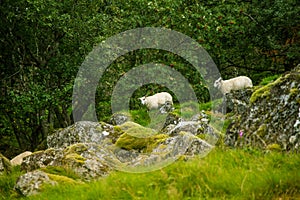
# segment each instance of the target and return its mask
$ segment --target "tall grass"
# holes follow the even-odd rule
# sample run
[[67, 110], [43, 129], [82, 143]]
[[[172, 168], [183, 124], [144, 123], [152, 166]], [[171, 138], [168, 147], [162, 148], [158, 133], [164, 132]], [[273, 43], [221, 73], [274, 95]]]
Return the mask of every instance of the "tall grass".
[[12, 197], [12, 198], [17, 195], [15, 191], [13, 189], [14, 186], [18, 177], [23, 173], [21, 172], [20, 171], [20, 166], [18, 166], [12, 168], [12, 172], [8, 174], [6, 173], [0, 174], [0, 200], [4, 200], [8, 199]]
[[300, 198], [300, 175], [299, 171], [300, 161], [300, 156], [296, 154], [286, 154], [277, 152], [265, 153], [257, 150], [225, 149], [216, 148], [204, 158], [196, 158], [186, 161], [181, 160], [174, 163], [165, 168], [153, 172], [137, 174], [121, 172], [113, 172], [108, 176], [96, 181], [87, 184], [71, 185], [60, 185], [52, 187], [48, 187], [44, 192], [38, 195], [29, 197], [23, 199], [31, 199], [35, 200], [40, 199], [68, 200], [85, 199], [146, 199], [205, 199], [261, 199], [265, 200], [282, 199], [295, 199]]

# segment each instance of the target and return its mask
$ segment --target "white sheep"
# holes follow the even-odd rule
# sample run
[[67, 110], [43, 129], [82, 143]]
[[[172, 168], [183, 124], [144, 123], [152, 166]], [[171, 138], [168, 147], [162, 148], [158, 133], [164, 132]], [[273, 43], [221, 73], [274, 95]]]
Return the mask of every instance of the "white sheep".
[[214, 86], [215, 87], [219, 89], [224, 95], [227, 93], [228, 93], [233, 90], [238, 90], [250, 87], [254, 87], [253, 86], [252, 82], [250, 78], [245, 76], [241, 76], [226, 80], [222, 80], [222, 78], [219, 78], [219, 79], [215, 81]]
[[169, 93], [165, 92], [160, 92], [162, 93], [158, 93], [152, 96], [144, 97], [139, 98], [142, 104], [147, 106], [148, 110], [158, 109], [159, 108], [167, 103], [167, 102], [172, 104], [170, 105], [173, 105], [172, 97]]

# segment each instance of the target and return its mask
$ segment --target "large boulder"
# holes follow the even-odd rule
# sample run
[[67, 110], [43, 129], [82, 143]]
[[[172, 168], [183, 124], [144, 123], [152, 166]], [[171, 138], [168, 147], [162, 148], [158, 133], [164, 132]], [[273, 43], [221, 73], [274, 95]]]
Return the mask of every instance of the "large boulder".
[[115, 131], [113, 126], [109, 124], [102, 122], [101, 123], [88, 121], [80, 121], [66, 128], [57, 130], [54, 134], [48, 136], [47, 138], [47, 142], [48, 148], [64, 148], [77, 143], [103, 143], [103, 141], [107, 138], [111, 138], [109, 139], [115, 140], [117, 136], [114, 135]]
[[272, 149], [276, 147], [282, 150], [299, 150], [300, 146], [300, 64], [294, 70], [284, 75], [273, 82], [259, 88], [254, 91], [250, 99], [250, 102], [244, 112], [239, 112], [234, 115], [233, 122], [228, 129], [226, 134], [225, 143], [232, 146], [253, 146], [266, 149]]
[[123, 149], [130, 150], [134, 149], [140, 151], [145, 151], [149, 152], [155, 146], [160, 142], [166, 139], [168, 136], [164, 134], [158, 134], [156, 130], [150, 128], [144, 127], [136, 123], [132, 122], [127, 122], [118, 127], [123, 131], [123, 133], [118, 139], [115, 143], [117, 147], [119, 147]]
[[56, 182], [51, 180], [48, 175], [44, 172], [39, 170], [35, 170], [37, 171], [30, 172], [23, 175], [19, 177], [14, 188], [18, 193], [24, 196], [33, 195], [38, 193], [42, 191], [43, 186], [45, 186], [45, 184], [49, 184], [54, 185], [56, 184]]
[[70, 169], [79, 176], [82, 180], [87, 181], [101, 177], [107, 174], [113, 164], [109, 163], [117, 160], [111, 151], [105, 148], [102, 148], [101, 146], [94, 143], [78, 143], [69, 146], [63, 149], [48, 149], [44, 151], [35, 152], [25, 158], [21, 166], [21, 169], [28, 172], [38, 169], [43, 168], [50, 166], [58, 166]]
[[179, 123], [168, 130], [167, 134], [168, 134], [173, 137], [173, 136], [177, 136], [179, 133], [183, 132], [187, 132], [200, 138], [205, 140], [211, 144], [213, 145], [217, 142], [220, 137], [220, 136], [210, 124], [209, 125], [210, 120], [208, 115], [203, 112], [200, 113], [195, 115], [191, 117], [192, 118], [188, 121], [181, 120]]
[[201, 139], [192, 134], [187, 132], [181, 131], [177, 136], [171, 137], [167, 139], [159, 145], [153, 150], [154, 153], [165, 154], [170, 157], [178, 158], [183, 155], [188, 156], [192, 156], [205, 154], [210, 151], [213, 147], [214, 146], [210, 144], [204, 140]]
[[207, 127], [207, 125], [197, 121], [183, 121], [178, 124], [169, 132], [170, 136], [175, 136], [179, 134], [179, 133], [183, 131], [188, 132], [194, 135], [198, 135], [199, 134], [204, 133], [204, 132]]
[[142, 172], [151, 171], [155, 169], [161, 168], [170, 164], [180, 158], [183, 157], [187, 159], [194, 156], [202, 156], [207, 154], [213, 147], [212, 145], [201, 139], [189, 133], [185, 132], [182, 132], [176, 136], [165, 138], [158, 143], [150, 152], [143, 153], [143, 152], [140, 153], [136, 151], [122, 151], [123, 155], [130, 159], [122, 159], [126, 161], [117, 166], [114, 166], [118, 169], [126, 171], [138, 172]]
[[24, 171], [29, 172], [37, 169], [44, 168], [48, 166], [58, 166], [62, 165], [62, 161], [64, 157], [64, 154], [62, 149], [55, 149], [51, 148], [43, 151], [39, 151], [35, 152], [30, 155], [23, 158], [23, 161], [21, 165], [21, 169]]

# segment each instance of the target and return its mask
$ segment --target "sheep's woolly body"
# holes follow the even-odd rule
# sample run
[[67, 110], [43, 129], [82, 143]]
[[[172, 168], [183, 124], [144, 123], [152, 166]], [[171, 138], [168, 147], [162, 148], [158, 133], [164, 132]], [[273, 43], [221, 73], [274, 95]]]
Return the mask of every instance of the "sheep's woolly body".
[[234, 90], [245, 89], [243, 88], [253, 87], [253, 85], [251, 79], [245, 76], [240, 76], [227, 80], [222, 80], [221, 78], [215, 81], [215, 82], [214, 86], [218, 88], [223, 94], [229, 93], [230, 91]]
[[160, 92], [162, 93], [158, 93], [152, 96], [138, 98], [141, 100], [142, 104], [145, 104], [149, 110], [156, 109], [157, 109], [162, 106], [167, 102], [171, 102], [169, 103], [173, 104], [172, 97], [169, 93], [165, 92]]

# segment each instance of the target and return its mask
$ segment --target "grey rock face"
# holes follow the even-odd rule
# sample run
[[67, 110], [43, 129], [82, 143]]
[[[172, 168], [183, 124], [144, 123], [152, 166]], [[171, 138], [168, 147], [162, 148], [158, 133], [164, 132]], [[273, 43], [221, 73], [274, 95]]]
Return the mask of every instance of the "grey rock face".
[[168, 132], [169, 136], [176, 136], [181, 132], [187, 132], [191, 134], [199, 137], [208, 141], [212, 144], [215, 144], [219, 138], [220, 137], [209, 124], [209, 118], [204, 112], [200, 112], [202, 113], [196, 115], [191, 118], [191, 121], [180, 121], [177, 125], [170, 128]]
[[80, 143], [100, 143], [106, 138], [112, 137], [114, 130], [113, 126], [109, 124], [86, 121], [80, 121], [64, 129], [61, 129], [57, 131], [53, 134], [47, 137], [47, 142], [48, 148], [64, 148], [73, 144]]
[[162, 114], [170, 112], [174, 110], [172, 102], [167, 101], [164, 105], [159, 108], [159, 112]]
[[237, 114], [241, 114], [245, 112], [247, 109], [250, 102], [250, 98], [253, 92], [253, 91], [252, 87], [251, 89], [237, 90], [226, 94], [226, 107], [227, 105], [226, 111], [229, 112], [233, 112]]
[[194, 136], [193, 134], [185, 132], [180, 132], [177, 136], [171, 137], [161, 144], [156, 148], [152, 152], [157, 153], [163, 154], [161, 153], [167, 153], [168, 156], [176, 158], [183, 155], [192, 156], [204, 154], [211, 150], [214, 147], [205, 141], [199, 138]]
[[179, 134], [182, 131], [188, 132], [194, 135], [197, 135], [201, 133], [204, 133], [204, 131], [206, 127], [203, 126], [205, 125], [199, 122], [193, 121], [182, 121], [171, 130], [170, 133], [171, 136], [175, 136]]
[[300, 88], [300, 67], [299, 67], [279, 78], [275, 81], [267, 85], [255, 90], [250, 98], [248, 103], [243, 112], [237, 111], [231, 126], [227, 131], [225, 143], [232, 146], [243, 146], [250, 145], [266, 149], [273, 147], [275, 145], [279, 146], [282, 150], [299, 150], [300, 144]]
[[29, 172], [37, 169], [44, 168], [48, 166], [58, 166], [67, 168], [71, 169], [83, 180], [87, 181], [101, 177], [107, 173], [111, 168], [109, 163], [116, 160], [112, 153], [98, 145], [93, 143], [78, 143], [68, 147], [64, 149], [49, 149], [42, 151], [36, 152], [25, 158], [21, 166], [22, 170]]
[[41, 151], [35, 152], [32, 154], [24, 158], [22, 163], [21, 165], [21, 169], [27, 172], [28, 172], [41, 168], [48, 166], [57, 166], [62, 165], [62, 160], [64, 156], [63, 153], [64, 152], [60, 149], [55, 149], [51, 148], [44, 151]]
[[39, 170], [35, 170], [37, 171], [30, 172], [23, 175], [19, 177], [15, 186], [15, 190], [19, 193], [25, 196], [36, 194], [42, 191], [41, 187], [45, 184], [49, 184], [54, 185], [57, 183], [51, 180], [50, 179], [46, 173]]
[[110, 120], [110, 123], [113, 125], [119, 125], [123, 124], [128, 121], [132, 121], [131, 117], [127, 114], [121, 113], [114, 113]]
[[166, 118], [165, 125], [164, 123], [164, 128], [165, 128], [170, 125], [174, 125], [178, 124], [181, 120], [181, 118], [176, 114], [172, 113], [168, 113], [167, 117]]

